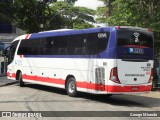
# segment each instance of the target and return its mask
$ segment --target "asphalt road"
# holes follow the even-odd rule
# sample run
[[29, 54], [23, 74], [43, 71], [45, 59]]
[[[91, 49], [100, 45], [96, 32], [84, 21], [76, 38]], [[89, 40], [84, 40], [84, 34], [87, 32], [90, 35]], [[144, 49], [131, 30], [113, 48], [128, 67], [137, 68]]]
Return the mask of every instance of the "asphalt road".
[[[92, 120], [104, 120], [108, 119], [112, 120], [116, 120], [141, 119], [158, 120], [160, 117], [144, 117], [140, 118], [142, 113], [143, 115], [150, 114], [149, 111], [155, 111], [152, 114], [160, 110], [160, 91], [152, 92], [148, 94], [128, 95], [115, 95], [108, 98], [103, 95], [91, 95], [93, 94], [80, 93], [78, 97], [70, 97], [66, 94], [65, 90], [55, 88], [32, 84], [28, 84], [24, 87], [21, 88], [17, 83], [0, 87], [0, 112], [6, 111], [10, 111], [27, 112], [27, 111], [32, 112], [49, 111], [49, 113], [46, 112], [38, 113], [42, 115], [42, 119], [38, 116], [36, 117], [26, 118], [24, 119], [35, 120], [69, 120], [67, 119], [74, 120], [85, 120], [83, 119]], [[12, 119], [15, 120], [20, 120], [23, 118], [14, 116]], [[1, 117], [0, 120], [4, 120], [8, 119], [10, 120], [11, 118], [5, 117]], [[160, 116], [160, 112], [158, 112], [156, 116]], [[135, 117], [132, 116], [135, 115]]]

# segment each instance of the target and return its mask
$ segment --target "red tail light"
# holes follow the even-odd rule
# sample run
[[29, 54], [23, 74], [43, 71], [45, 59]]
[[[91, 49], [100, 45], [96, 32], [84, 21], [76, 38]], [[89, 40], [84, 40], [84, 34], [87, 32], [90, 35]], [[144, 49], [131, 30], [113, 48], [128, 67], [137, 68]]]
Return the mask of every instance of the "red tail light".
[[112, 67], [110, 74], [110, 80], [116, 83], [121, 84], [118, 78], [118, 76], [117, 67], [113, 68]]
[[118, 30], [119, 28], [120, 30], [120, 26], [116, 26]]
[[154, 71], [153, 67], [151, 70], [151, 73], [148, 83], [151, 83], [153, 79]]

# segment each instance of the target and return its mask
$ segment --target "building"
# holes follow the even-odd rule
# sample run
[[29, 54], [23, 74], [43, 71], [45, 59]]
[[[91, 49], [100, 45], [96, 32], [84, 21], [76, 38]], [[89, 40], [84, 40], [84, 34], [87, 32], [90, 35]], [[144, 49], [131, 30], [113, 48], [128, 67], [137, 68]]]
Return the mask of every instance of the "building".
[[3, 54], [3, 50], [7, 47], [11, 45], [10, 44], [13, 40], [15, 38], [20, 35], [24, 34], [26, 33], [22, 30], [18, 28], [13, 25], [8, 24], [1, 22], [0, 23], [0, 76], [5, 75], [6, 75], [6, 67], [8, 63], [7, 62], [7, 58], [4, 58], [6, 57], [1, 54]]

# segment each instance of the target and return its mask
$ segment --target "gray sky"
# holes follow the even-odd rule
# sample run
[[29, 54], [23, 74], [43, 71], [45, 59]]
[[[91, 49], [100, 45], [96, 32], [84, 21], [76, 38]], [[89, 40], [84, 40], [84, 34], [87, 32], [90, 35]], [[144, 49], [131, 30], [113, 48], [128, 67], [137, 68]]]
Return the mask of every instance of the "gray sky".
[[85, 7], [96, 10], [97, 6], [99, 6], [103, 5], [103, 2], [101, 2], [97, 0], [77, 0], [79, 1], [75, 2], [75, 6], [80, 6]]

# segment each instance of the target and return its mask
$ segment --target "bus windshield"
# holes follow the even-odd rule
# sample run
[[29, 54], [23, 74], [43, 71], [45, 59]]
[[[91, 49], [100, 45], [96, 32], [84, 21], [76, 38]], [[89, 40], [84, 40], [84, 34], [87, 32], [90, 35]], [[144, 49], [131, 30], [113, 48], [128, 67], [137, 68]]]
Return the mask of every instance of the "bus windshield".
[[153, 39], [151, 34], [150, 33], [150, 32], [139, 29], [124, 28], [120, 28], [119, 30], [118, 28], [118, 46], [125, 47], [129, 47], [133, 46], [137, 47], [152, 48], [153, 48]]
[[7, 54], [9, 54], [8, 58], [9, 56], [8, 60], [9, 58], [9, 63], [11, 63], [13, 61], [15, 53], [19, 40], [15, 41], [11, 44], [10, 49], [8, 52], [10, 52]]

